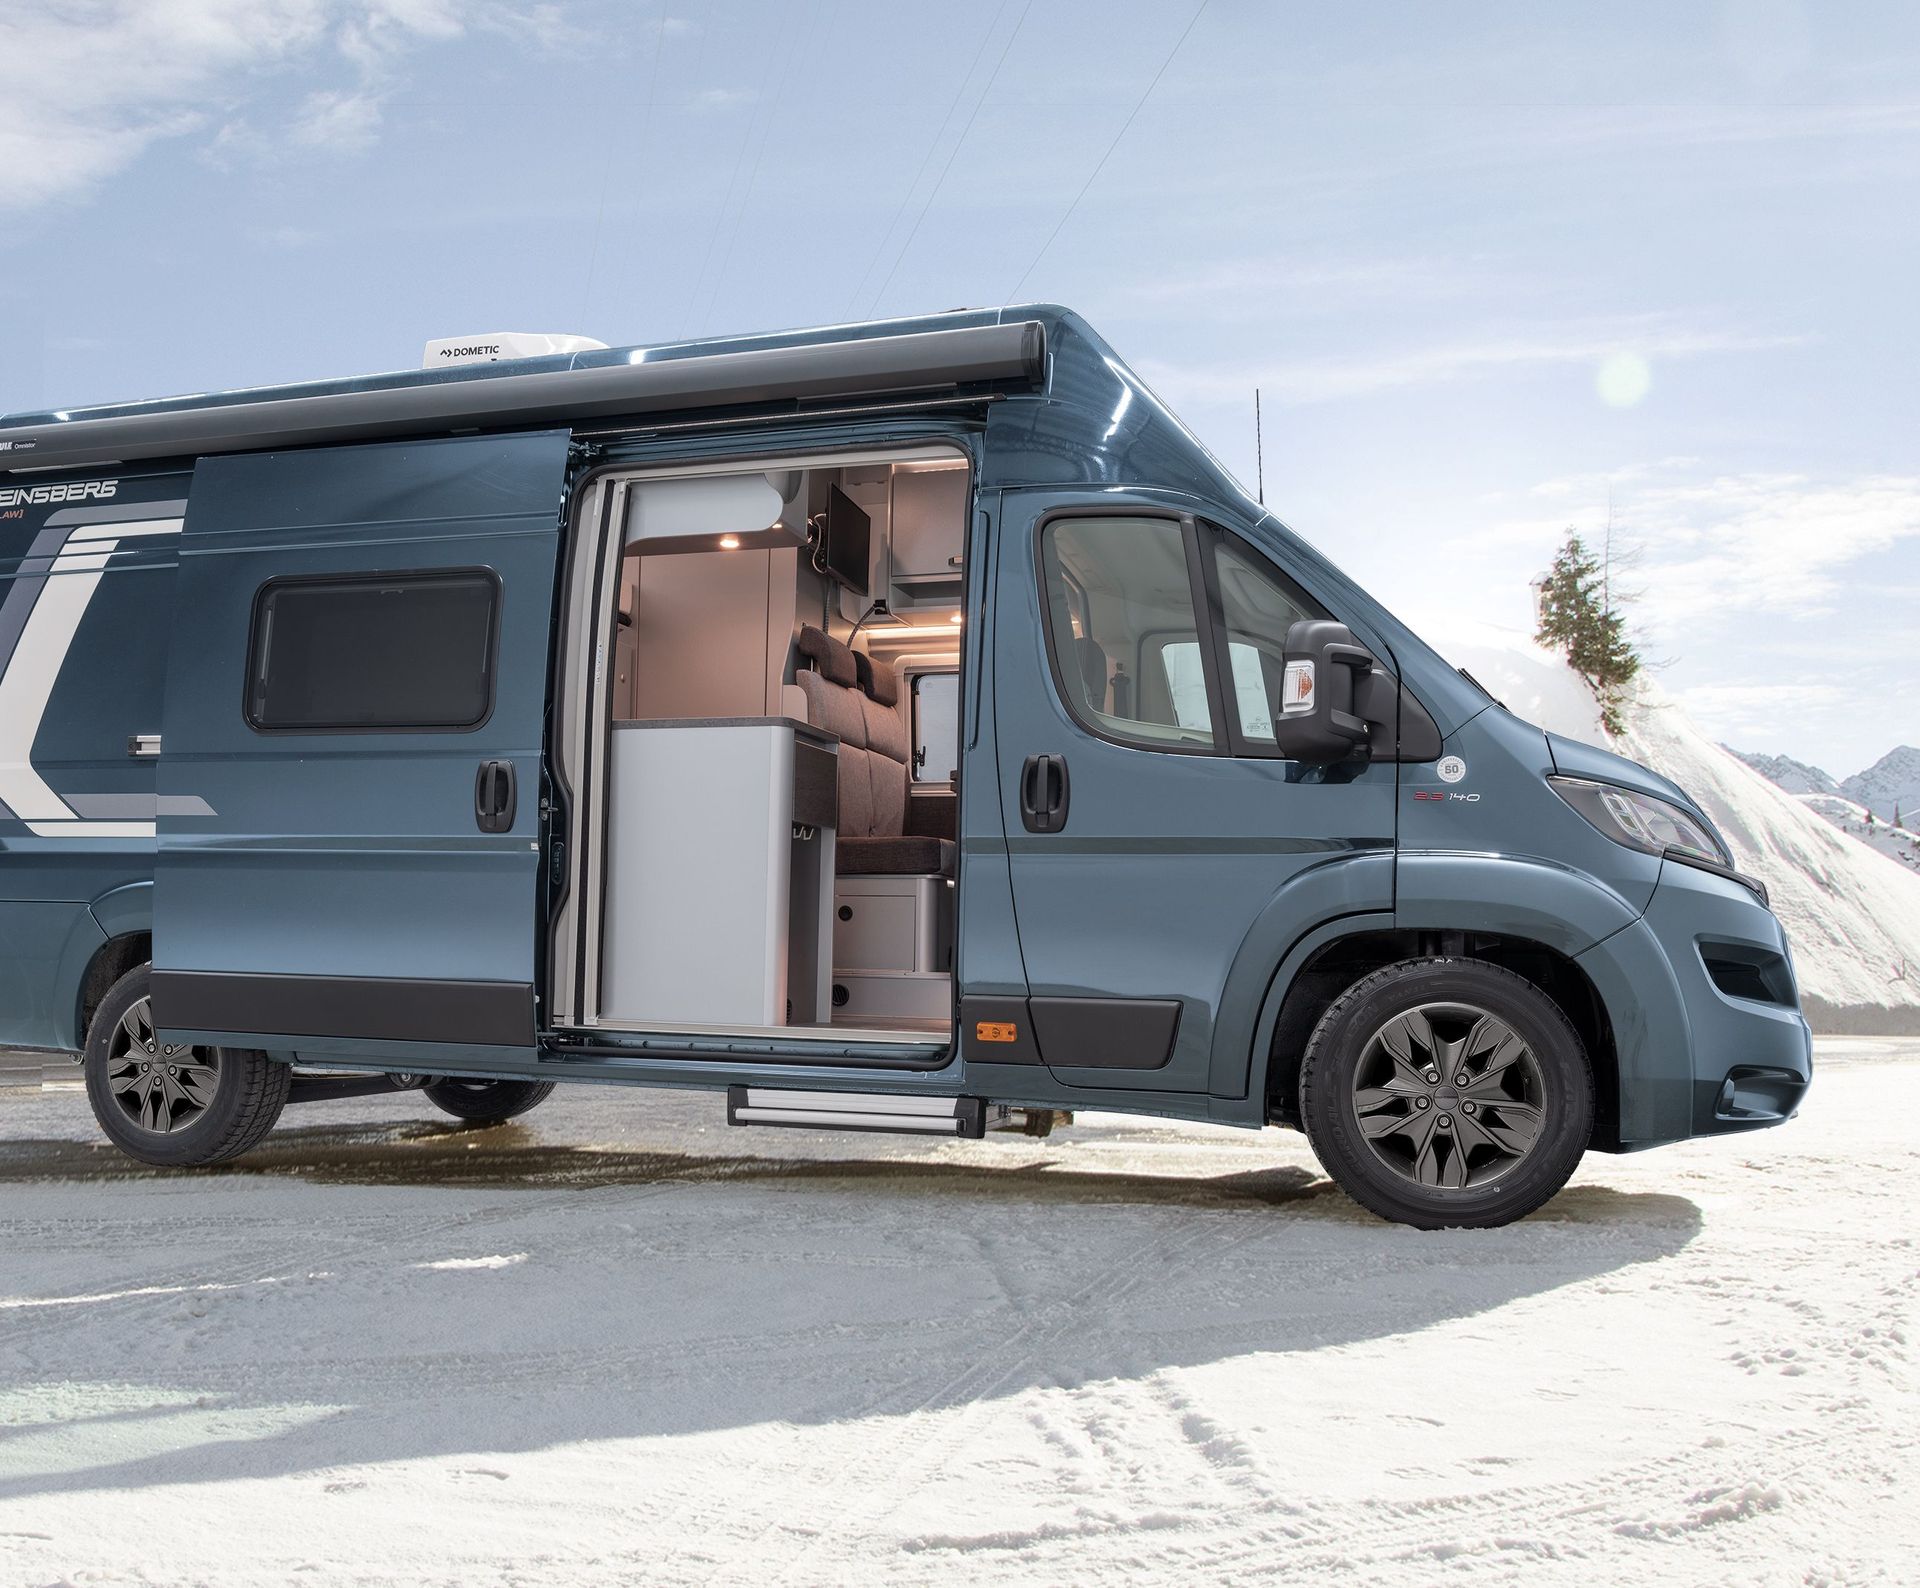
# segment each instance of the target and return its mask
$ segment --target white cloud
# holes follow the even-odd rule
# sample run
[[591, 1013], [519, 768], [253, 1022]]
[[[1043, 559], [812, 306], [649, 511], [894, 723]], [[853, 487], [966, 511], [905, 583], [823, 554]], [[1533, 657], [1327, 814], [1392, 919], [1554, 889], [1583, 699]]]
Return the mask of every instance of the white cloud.
[[371, 146], [376, 141], [383, 115], [382, 100], [376, 93], [331, 90], [312, 93], [305, 98], [289, 129], [293, 142], [304, 147], [356, 153]]
[[1805, 339], [1788, 335], [1761, 335], [1686, 326], [1666, 316], [1635, 316], [1552, 325], [1358, 357], [1276, 359], [1259, 365], [1150, 367], [1142, 373], [1176, 407], [1187, 401], [1240, 401], [1256, 386], [1276, 401], [1304, 404], [1360, 397], [1388, 390], [1461, 381], [1527, 366], [1573, 365], [1594, 367], [1626, 351], [1652, 364], [1663, 359], [1771, 350], [1799, 344]]
[[[1617, 545], [1639, 549], [1628, 582], [1641, 591], [1637, 613], [1656, 636], [1676, 645], [1708, 623], [1722, 624], [1730, 635], [1758, 624], [1781, 645], [1785, 620], [1816, 617], [1857, 604], [1862, 588], [1861, 561], [1911, 542], [1920, 544], [1920, 475], [1874, 475], [1828, 480], [1788, 473], [1698, 475], [1696, 459], [1673, 458], [1616, 471], [1543, 482], [1530, 493], [1547, 508], [1476, 527], [1473, 538], [1495, 546], [1535, 546], [1543, 560], [1571, 527], [1595, 546], [1611, 511]], [[1915, 604], [1920, 592], [1878, 580], [1872, 587], [1876, 611], [1895, 603]]]
[[757, 96], [753, 89], [739, 87], [712, 87], [694, 92], [685, 103], [696, 109], [722, 109], [753, 101]]
[[1657, 616], [1676, 622], [1715, 612], [1818, 614], [1832, 608], [1843, 587], [1845, 571], [1864, 558], [1920, 536], [1920, 476], [1885, 475], [1826, 482], [1797, 475], [1747, 474], [1649, 490], [1631, 496], [1621, 520], [1624, 528], [1649, 547], [1648, 607]]
[[1726, 725], [1725, 730], [1774, 728], [1783, 722], [1801, 720], [1816, 712], [1847, 706], [1856, 702], [1855, 690], [1829, 683], [1788, 682], [1776, 683], [1696, 685], [1679, 691], [1679, 700], [1700, 721]]
[[[7, 66], [7, 91], [0, 98], [0, 209], [23, 208], [82, 192], [129, 165], [156, 141], [200, 133], [221, 154], [263, 154], [285, 142], [304, 148], [358, 152], [377, 136], [383, 106], [412, 50], [451, 42], [472, 27], [512, 33], [538, 44], [557, 44], [570, 35], [552, 5], [514, 6], [495, 0], [70, 0], [57, 7], [9, 6], [0, 10], [0, 58]], [[347, 81], [311, 89], [291, 113], [249, 110], [248, 99], [262, 74], [294, 64], [346, 72]]]

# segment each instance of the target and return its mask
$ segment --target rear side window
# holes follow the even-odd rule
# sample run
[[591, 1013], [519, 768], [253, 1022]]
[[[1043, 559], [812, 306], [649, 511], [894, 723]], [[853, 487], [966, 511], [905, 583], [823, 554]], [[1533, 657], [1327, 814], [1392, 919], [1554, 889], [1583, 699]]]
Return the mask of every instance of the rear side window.
[[287, 731], [451, 731], [477, 727], [490, 714], [498, 583], [487, 571], [392, 573], [365, 578], [272, 580], [257, 596], [250, 648], [246, 704], [248, 721], [257, 729]]

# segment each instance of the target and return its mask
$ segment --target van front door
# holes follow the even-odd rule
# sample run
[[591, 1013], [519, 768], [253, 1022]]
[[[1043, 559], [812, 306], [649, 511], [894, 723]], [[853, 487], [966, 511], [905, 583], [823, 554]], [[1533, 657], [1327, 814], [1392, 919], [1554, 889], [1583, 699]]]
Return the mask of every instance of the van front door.
[[195, 468], [182, 539], [161, 748], [153, 992], [156, 1024], [194, 1042], [318, 1053], [434, 1056], [488, 1048], [524, 1055], [536, 1042], [535, 955], [541, 872], [541, 774], [553, 591], [570, 438], [551, 432], [208, 458]]
[[1007, 532], [1000, 540], [994, 651], [1000, 782], [1018, 928], [1040, 1058], [1065, 1082], [1095, 1089], [1244, 1094], [1247, 1055], [1227, 1055], [1214, 1073], [1215, 1030], [1230, 972], [1258, 922], [1268, 934], [1312, 870], [1344, 867], [1336, 887], [1312, 886], [1352, 910], [1391, 909], [1396, 769], [1390, 765], [1313, 769], [1277, 757], [1270, 718], [1287, 626], [1296, 618], [1327, 615], [1254, 545], [1196, 517], [1116, 493], [1089, 500], [1038, 491], [1005, 495]]

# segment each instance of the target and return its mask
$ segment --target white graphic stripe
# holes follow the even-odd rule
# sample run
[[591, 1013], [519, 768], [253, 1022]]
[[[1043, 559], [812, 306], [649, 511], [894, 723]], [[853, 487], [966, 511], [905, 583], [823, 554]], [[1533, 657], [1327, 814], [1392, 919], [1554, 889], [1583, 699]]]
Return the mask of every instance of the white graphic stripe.
[[111, 555], [123, 538], [179, 533], [184, 520], [177, 518], [76, 525], [55, 557], [0, 680], [0, 800], [38, 836], [152, 837], [156, 830], [153, 822], [89, 821], [80, 818], [43, 780], [31, 763], [31, 751], [58, 676]]

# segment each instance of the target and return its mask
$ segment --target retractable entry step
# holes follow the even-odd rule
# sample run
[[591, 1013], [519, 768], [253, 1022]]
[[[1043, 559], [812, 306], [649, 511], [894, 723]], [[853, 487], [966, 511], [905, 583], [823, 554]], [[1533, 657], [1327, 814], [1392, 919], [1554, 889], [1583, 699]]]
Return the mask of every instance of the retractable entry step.
[[977, 1139], [984, 1136], [990, 1107], [984, 1099], [963, 1097], [927, 1097], [733, 1086], [728, 1088], [728, 1124], [920, 1134]]

